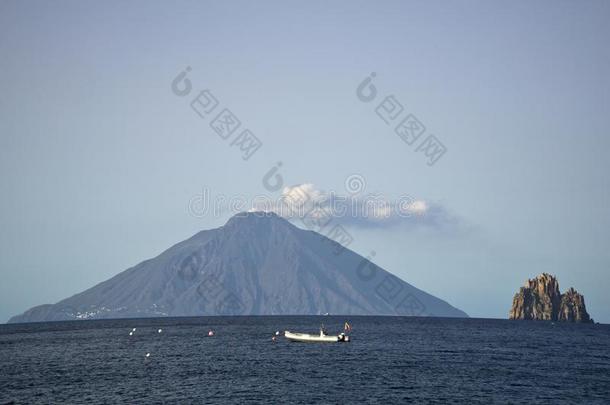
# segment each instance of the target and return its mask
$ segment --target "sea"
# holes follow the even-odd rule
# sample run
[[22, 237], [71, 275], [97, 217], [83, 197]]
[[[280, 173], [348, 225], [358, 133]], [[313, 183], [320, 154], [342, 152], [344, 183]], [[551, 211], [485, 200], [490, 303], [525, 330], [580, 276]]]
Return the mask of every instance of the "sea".
[[[332, 316], [266, 316], [167, 318], [116, 320], [98, 320], [0, 325], [0, 404], [35, 404], [154, 404], [158, 403], [203, 404], [291, 403], [296, 404], [376, 403], [391, 404], [414, 403], [496, 403], [597, 404], [610, 403], [610, 325], [497, 320], [405, 317]], [[322, 323], [330, 334], [343, 331], [346, 321], [351, 327], [349, 343], [295, 343], [284, 338], [283, 331], [318, 333]]]

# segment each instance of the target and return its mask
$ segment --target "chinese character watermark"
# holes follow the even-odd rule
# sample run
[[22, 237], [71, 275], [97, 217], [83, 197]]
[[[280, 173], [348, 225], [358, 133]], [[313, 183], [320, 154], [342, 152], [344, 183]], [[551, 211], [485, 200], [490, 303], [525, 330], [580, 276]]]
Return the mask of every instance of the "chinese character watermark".
[[[388, 95], [380, 102], [374, 110], [377, 116], [387, 125], [391, 125], [394, 129], [395, 134], [406, 144], [409, 146], [417, 145], [413, 151], [423, 153], [427, 160], [429, 166], [436, 164], [447, 151], [447, 147], [434, 135], [429, 135], [421, 141], [422, 135], [426, 132], [426, 128], [414, 114], [409, 113], [402, 118], [404, 109], [403, 105], [398, 101], [394, 95]], [[376, 75], [372, 73], [358, 85], [356, 92], [357, 98], [364, 103], [372, 102], [377, 96], [378, 91], [376, 87], [372, 82]]]
[[[209, 125], [214, 132], [223, 140], [227, 141], [231, 140], [228, 146], [237, 148], [241, 154], [242, 160], [247, 161], [262, 147], [263, 143], [250, 129], [242, 128], [242, 122], [230, 109], [225, 107], [211, 119]], [[215, 95], [208, 88], [200, 91], [190, 103], [191, 109], [202, 119], [207, 119], [215, 112], [220, 103]], [[189, 66], [184, 71], [180, 72], [172, 82], [171, 87], [173, 93], [179, 97], [186, 97], [192, 92], [193, 86], [191, 81], [187, 76], [193, 69]]]

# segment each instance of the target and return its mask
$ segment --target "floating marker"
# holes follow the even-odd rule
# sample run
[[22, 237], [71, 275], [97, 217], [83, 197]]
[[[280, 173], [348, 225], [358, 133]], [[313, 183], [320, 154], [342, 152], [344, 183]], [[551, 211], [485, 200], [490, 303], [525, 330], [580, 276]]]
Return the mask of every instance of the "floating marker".
[[279, 330], [278, 332], [277, 330], [275, 333], [276, 336], [279, 336], [280, 334]]
[[146, 353], [146, 357], [145, 355], [146, 358], [150, 357], [150, 353]]
[[135, 326], [132, 330], [132, 332], [135, 332], [136, 330]]
[[162, 329], [158, 329], [158, 332], [159, 334], [162, 333]]
[[214, 333], [211, 329], [208, 333], [209, 338], [210, 337], [214, 336]]
[[133, 334], [133, 332], [131, 332], [130, 331], [129, 336], [132, 336]]

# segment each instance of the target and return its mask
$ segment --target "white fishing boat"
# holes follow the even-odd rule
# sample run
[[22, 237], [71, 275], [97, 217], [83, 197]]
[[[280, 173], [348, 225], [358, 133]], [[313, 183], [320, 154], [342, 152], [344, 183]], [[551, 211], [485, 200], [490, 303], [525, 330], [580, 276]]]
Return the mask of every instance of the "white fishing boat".
[[345, 333], [341, 333], [337, 335], [327, 335], [323, 329], [321, 329], [319, 335], [313, 334], [298, 333], [294, 333], [289, 331], [285, 331], [285, 337], [291, 341], [302, 342], [329, 342], [327, 343], [336, 342], [349, 342], [350, 340], [349, 336], [345, 335]]

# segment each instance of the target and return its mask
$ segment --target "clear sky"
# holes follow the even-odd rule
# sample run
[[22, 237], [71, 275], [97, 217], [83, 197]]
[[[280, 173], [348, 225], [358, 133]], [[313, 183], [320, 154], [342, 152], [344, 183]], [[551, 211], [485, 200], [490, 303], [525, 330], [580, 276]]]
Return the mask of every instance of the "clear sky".
[[[281, 1], [150, 2], [4, 1], [0, 2], [0, 130], [0, 322], [37, 304], [56, 302], [108, 278], [203, 229], [219, 226], [232, 214], [196, 216], [189, 213], [189, 201], [206, 187], [212, 195], [251, 197], [266, 192], [260, 179], [280, 160], [280, 173], [287, 186], [309, 183], [322, 190], [345, 192], [345, 178], [356, 173], [366, 180], [366, 192], [381, 193], [391, 199], [406, 194], [427, 201], [455, 219], [450, 226], [378, 226], [346, 225], [355, 240], [350, 247], [364, 255], [376, 251], [375, 262], [408, 282], [446, 300], [475, 317], [507, 317], [513, 295], [526, 279], [544, 271], [558, 275], [562, 291], [572, 286], [585, 295], [590, 314], [598, 321], [610, 323], [610, 184], [609, 180], [610, 52], [610, 3], [606, 1], [431, 2]], [[199, 91], [209, 89], [223, 108], [229, 108], [264, 145], [246, 162], [230, 139], [224, 140], [188, 106]], [[394, 95], [408, 113], [414, 114], [448, 149], [432, 167], [423, 154], [401, 140], [374, 110], [387, 95]], [[188, 65], [193, 91], [183, 98], [172, 93], [171, 82]], [[377, 98], [368, 104], [356, 97], [356, 88], [373, 71]]]

